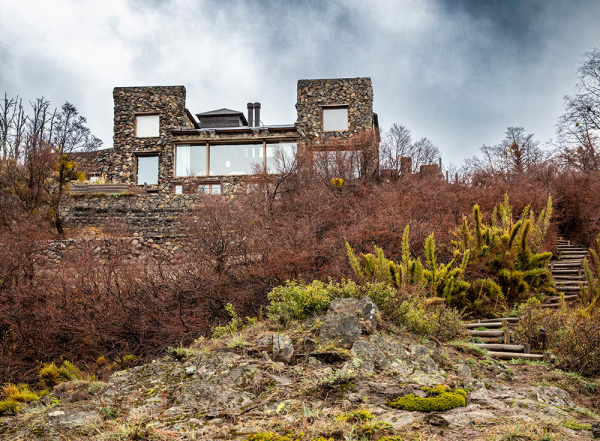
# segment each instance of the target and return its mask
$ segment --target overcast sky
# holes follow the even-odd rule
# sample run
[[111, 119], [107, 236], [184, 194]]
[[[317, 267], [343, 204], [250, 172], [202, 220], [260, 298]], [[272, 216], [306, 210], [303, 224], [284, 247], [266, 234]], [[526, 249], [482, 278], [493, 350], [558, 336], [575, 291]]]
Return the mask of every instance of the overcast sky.
[[394, 123], [406, 124], [416, 137], [426, 136], [440, 146], [445, 162], [459, 163], [464, 157], [475, 155], [481, 145], [501, 142], [506, 126], [522, 126], [544, 143], [555, 136], [555, 123], [562, 110], [562, 97], [573, 91], [582, 54], [600, 45], [600, 0], [392, 0], [384, 1], [316, 0], [312, 1], [148, 0], [0, 0], [0, 91], [29, 100], [43, 95], [58, 106], [67, 100], [75, 104], [106, 148], [112, 146], [113, 90], [114, 86], [186, 85], [188, 108], [194, 113], [225, 107], [245, 111], [247, 101], [261, 101], [264, 124], [294, 123], [297, 79], [371, 76], [374, 89], [374, 107], [384, 130]]

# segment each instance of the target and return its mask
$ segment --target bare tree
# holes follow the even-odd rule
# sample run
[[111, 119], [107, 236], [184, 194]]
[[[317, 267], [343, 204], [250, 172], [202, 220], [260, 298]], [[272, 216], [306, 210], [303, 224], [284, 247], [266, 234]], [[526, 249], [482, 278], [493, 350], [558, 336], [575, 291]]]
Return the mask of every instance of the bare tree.
[[483, 164], [493, 172], [498, 173], [522, 173], [527, 171], [534, 166], [542, 162], [547, 156], [541, 147], [539, 142], [533, 139], [533, 134], [526, 134], [524, 128], [520, 127], [508, 127], [506, 133], [505, 139], [500, 143], [494, 146], [489, 146], [483, 145], [481, 151], [483, 154]]
[[393, 124], [389, 130], [384, 133], [381, 148], [381, 155], [382, 169], [395, 171], [400, 174], [402, 166], [402, 158], [411, 158], [412, 162], [412, 168], [411, 172], [418, 170], [420, 166], [435, 163], [440, 156], [440, 150], [432, 141], [427, 138], [421, 138], [413, 142], [410, 130], [403, 125]]
[[558, 119], [557, 130], [559, 137], [559, 158], [569, 166], [581, 171], [587, 172], [600, 169], [600, 159], [598, 151], [598, 140], [600, 133], [600, 50], [596, 49], [583, 55], [584, 60], [578, 71], [577, 95], [565, 96], [564, 101], [565, 113]]

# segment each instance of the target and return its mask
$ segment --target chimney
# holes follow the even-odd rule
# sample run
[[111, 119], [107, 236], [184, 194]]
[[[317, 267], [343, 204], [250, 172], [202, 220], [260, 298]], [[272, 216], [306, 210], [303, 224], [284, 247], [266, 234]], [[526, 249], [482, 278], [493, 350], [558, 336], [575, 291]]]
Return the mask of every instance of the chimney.
[[253, 110], [254, 108], [253, 103], [247, 103], [248, 126], [251, 127], [253, 127]]
[[255, 126], [259, 126], [261, 125], [260, 120], [260, 113], [261, 105], [259, 102], [255, 102], [254, 105], [255, 115], [254, 122]]

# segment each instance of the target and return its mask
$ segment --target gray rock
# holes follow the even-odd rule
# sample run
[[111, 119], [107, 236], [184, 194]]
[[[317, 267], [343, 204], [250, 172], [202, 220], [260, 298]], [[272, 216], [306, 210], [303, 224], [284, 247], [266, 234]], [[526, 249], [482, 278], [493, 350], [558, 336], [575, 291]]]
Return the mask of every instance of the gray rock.
[[469, 366], [465, 364], [459, 364], [456, 369], [456, 373], [461, 377], [466, 379], [470, 379], [472, 378], [472, 374], [471, 370]]
[[273, 380], [277, 383], [281, 385], [288, 385], [292, 384], [292, 380], [284, 376], [282, 376], [271, 374], [267, 372], [264, 372], [264, 375], [269, 378]]
[[286, 364], [290, 362], [293, 356], [294, 352], [294, 348], [292, 342], [290, 338], [284, 335], [273, 335], [273, 357], [275, 361], [286, 363]]
[[557, 387], [547, 386], [536, 386], [530, 388], [527, 392], [527, 398], [535, 400], [542, 403], [561, 408], [570, 408], [575, 407], [575, 403], [571, 399], [569, 393], [562, 389]]
[[377, 324], [376, 317], [377, 308], [370, 298], [357, 299], [351, 298], [333, 299], [320, 332], [320, 340], [333, 340], [339, 345], [344, 348], [350, 348], [359, 338], [363, 332], [368, 334], [373, 333], [376, 329]]

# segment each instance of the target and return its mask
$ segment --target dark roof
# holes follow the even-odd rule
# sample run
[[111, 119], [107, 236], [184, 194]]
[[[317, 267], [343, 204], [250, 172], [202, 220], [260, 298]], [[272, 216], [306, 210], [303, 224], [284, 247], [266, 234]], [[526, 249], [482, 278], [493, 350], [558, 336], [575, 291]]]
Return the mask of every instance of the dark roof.
[[239, 115], [239, 114], [243, 115], [243, 112], [225, 108], [220, 109], [201, 113], [197, 113], [196, 116], [206, 116], [235, 115]]

